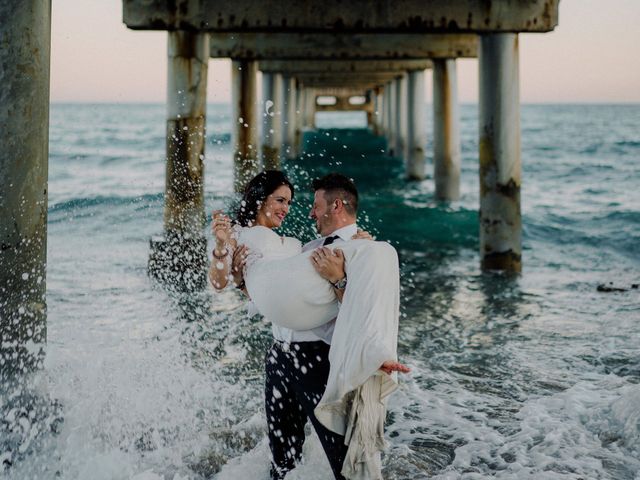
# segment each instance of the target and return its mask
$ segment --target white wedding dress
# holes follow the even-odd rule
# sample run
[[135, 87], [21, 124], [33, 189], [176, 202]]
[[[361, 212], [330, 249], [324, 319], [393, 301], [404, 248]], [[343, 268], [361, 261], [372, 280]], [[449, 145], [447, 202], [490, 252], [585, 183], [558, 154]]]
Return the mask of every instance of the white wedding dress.
[[381, 479], [380, 451], [384, 448], [383, 425], [386, 413], [385, 399], [397, 386], [396, 374], [388, 375], [379, 370], [383, 362], [396, 359], [399, 310], [399, 273], [397, 253], [388, 243], [366, 240], [356, 240], [329, 246], [344, 251], [348, 283], [340, 308], [331, 285], [317, 274], [309, 259], [311, 252], [302, 253], [300, 240], [289, 237], [281, 237], [267, 227], [257, 226], [237, 230], [237, 242], [250, 248], [244, 277], [249, 295], [259, 312], [269, 321], [294, 330], [312, 329], [337, 317], [329, 354], [330, 370], [326, 390], [315, 410], [317, 419], [329, 429], [345, 436], [345, 442], [349, 445], [342, 473], [348, 479]]

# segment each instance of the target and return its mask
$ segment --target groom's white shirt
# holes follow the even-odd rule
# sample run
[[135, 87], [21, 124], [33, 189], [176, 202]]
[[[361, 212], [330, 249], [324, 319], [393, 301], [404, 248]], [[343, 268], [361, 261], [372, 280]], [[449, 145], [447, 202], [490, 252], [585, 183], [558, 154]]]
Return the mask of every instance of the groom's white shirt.
[[[302, 331], [296, 331], [272, 324], [272, 330], [274, 339], [287, 343], [296, 342], [323, 341], [330, 345], [335, 325], [335, 318], [327, 323], [315, 329]], [[341, 228], [326, 236], [338, 236], [333, 243], [345, 242], [350, 240], [357, 232], [357, 227], [355, 223]], [[322, 246], [326, 237], [322, 237], [311, 241], [303, 246], [302, 251], [304, 252], [318, 248]]]

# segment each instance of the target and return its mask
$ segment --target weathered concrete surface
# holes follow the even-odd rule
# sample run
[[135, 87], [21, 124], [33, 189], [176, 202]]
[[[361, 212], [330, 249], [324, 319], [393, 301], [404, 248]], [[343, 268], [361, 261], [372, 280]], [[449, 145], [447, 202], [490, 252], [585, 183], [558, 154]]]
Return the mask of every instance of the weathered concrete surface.
[[[316, 103], [315, 107], [316, 111], [364, 111], [372, 113], [374, 108], [371, 97], [366, 91], [358, 95], [332, 95], [336, 101], [334, 105], [321, 105]], [[364, 96], [366, 100], [363, 104], [354, 104], [350, 103], [350, 98], [355, 96]], [[316, 98], [321, 95], [316, 94]]]
[[476, 34], [410, 34], [406, 33], [348, 34], [336, 32], [328, 33], [286, 33], [275, 32], [271, 33], [211, 33], [211, 56], [218, 58], [243, 58], [261, 60], [353, 60], [413, 59], [465, 57], [477, 58], [478, 39]]
[[450, 201], [459, 199], [460, 193], [460, 168], [461, 170], [459, 123], [457, 95], [457, 73], [455, 59], [439, 59], [434, 62], [433, 80], [434, 158], [435, 195], [438, 199]]
[[177, 29], [228, 32], [272, 31], [381, 32], [398, 30], [416, 32], [536, 32], [550, 31], [557, 25], [559, 0], [358, 0], [346, 3], [341, 0], [328, 0], [303, 2], [238, 0], [231, 2], [223, 0], [210, 0], [169, 2], [165, 0], [123, 0], [124, 21], [130, 29], [173, 30]]
[[433, 64], [431, 60], [304, 60], [300, 61], [290, 60], [268, 60], [259, 62], [259, 69], [263, 72], [279, 72], [285, 74], [292, 74], [296, 75], [307, 74], [360, 74], [364, 73], [369, 74], [373, 73], [396, 72], [431, 68]]
[[303, 128], [315, 128], [315, 123], [316, 101], [317, 94], [315, 89], [305, 87], [304, 92], [303, 113], [302, 111], [303, 119]]
[[401, 77], [396, 78], [394, 86], [395, 90], [395, 95], [394, 99], [396, 103], [395, 110], [395, 138], [394, 155], [400, 157], [406, 158], [406, 152], [405, 152], [407, 132], [407, 86], [406, 75], [402, 75]]
[[249, 180], [259, 172], [258, 149], [257, 80], [257, 65], [255, 61], [241, 61], [233, 60], [232, 65], [232, 109], [234, 156], [234, 188], [236, 192], [242, 192]]
[[295, 78], [286, 75], [283, 79], [283, 97], [284, 101], [282, 118], [283, 122], [283, 140], [285, 155], [289, 160], [297, 157], [297, 145], [295, 140], [296, 136], [296, 125], [298, 118], [296, 111], [296, 82]]
[[297, 154], [302, 152], [302, 132], [304, 124], [303, 112], [304, 112], [305, 93], [304, 89], [300, 83], [296, 81], [296, 108], [295, 115], [296, 113], [295, 132], [295, 146]]
[[494, 34], [481, 36], [479, 110], [480, 203], [480, 249], [483, 269], [516, 272], [521, 271], [521, 238], [522, 232], [520, 198], [521, 179], [519, 93], [519, 59], [517, 34]]
[[370, 125], [372, 129], [372, 132], [376, 135], [382, 135], [382, 93], [383, 89], [380, 85], [370, 91], [370, 94], [372, 102], [372, 109], [370, 121]]
[[420, 180], [425, 179], [426, 161], [425, 153], [427, 136], [426, 127], [425, 94], [425, 70], [416, 70], [408, 72], [407, 79], [407, 94], [408, 98], [407, 107], [407, 139], [406, 174], [409, 179]]
[[148, 268], [150, 275], [172, 288], [185, 289], [203, 288], [206, 284], [206, 240], [202, 234], [205, 216], [203, 186], [206, 113], [206, 93], [209, 52], [209, 39], [207, 33], [179, 32], [168, 32], [168, 75], [167, 92], [166, 171], [164, 225], [164, 238], [152, 239]]
[[167, 166], [164, 219], [166, 231], [191, 232], [199, 231], [204, 222], [203, 167], [205, 140], [206, 110], [206, 96], [209, 44], [207, 34], [196, 34], [189, 32], [169, 32], [168, 36], [167, 141]]
[[277, 73], [266, 73], [262, 75], [263, 83], [263, 89], [262, 87], [263, 101], [262, 116], [264, 120], [262, 132], [262, 162], [265, 170], [280, 169], [280, 151], [282, 140], [282, 121], [281, 117], [283, 108], [282, 93], [283, 95], [282, 75]]
[[43, 357], [42, 349], [46, 340], [46, 284], [48, 141], [51, 5], [49, 0], [26, 0], [22, 1], [0, 0], [0, 106], [0, 242], [0, 382], [6, 387], [5, 381], [38, 367]]
[[386, 134], [388, 154], [392, 156], [395, 154], [396, 132], [397, 107], [398, 107], [396, 99], [396, 80], [387, 83], [385, 87], [385, 92], [387, 92], [386, 98], [388, 130]]
[[335, 88], [320, 88], [316, 89], [316, 96], [330, 96], [343, 97], [358, 96], [362, 96], [366, 95], [366, 89], [346, 87], [337, 87]]
[[346, 86], [347, 87], [357, 87], [367, 90], [383, 84], [404, 73], [399, 71], [397, 72], [386, 72], [366, 74], [367, 73], [344, 73], [340, 74], [334, 73], [311, 73], [297, 74], [295, 77], [307, 87], [321, 88]]

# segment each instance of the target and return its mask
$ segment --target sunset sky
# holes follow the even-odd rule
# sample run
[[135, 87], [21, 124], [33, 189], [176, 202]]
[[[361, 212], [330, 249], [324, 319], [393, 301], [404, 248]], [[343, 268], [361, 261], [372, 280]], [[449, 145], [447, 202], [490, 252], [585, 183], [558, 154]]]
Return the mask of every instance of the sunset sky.
[[[630, 102], [640, 103], [640, 0], [561, 0], [559, 25], [555, 31], [544, 34], [520, 34], [521, 103]], [[164, 102], [166, 98], [166, 32], [128, 30], [122, 22], [122, 2], [117, 0], [55, 0], [53, 4], [51, 56], [51, 102]], [[209, 64], [208, 102], [228, 102], [230, 98], [230, 60], [211, 60]], [[458, 65], [459, 100], [464, 103], [477, 102], [478, 86], [478, 66], [476, 60], [459, 60]], [[428, 74], [427, 99], [431, 94], [431, 82]]]

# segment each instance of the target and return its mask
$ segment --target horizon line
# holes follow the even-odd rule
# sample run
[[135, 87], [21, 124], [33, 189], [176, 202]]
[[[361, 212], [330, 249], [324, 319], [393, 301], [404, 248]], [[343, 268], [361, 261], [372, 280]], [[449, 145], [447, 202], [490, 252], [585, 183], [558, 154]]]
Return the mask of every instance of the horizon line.
[[[640, 100], [620, 101], [582, 100], [584, 101], [530, 101], [520, 102], [520, 105], [640, 105]], [[158, 101], [117, 101], [95, 100], [88, 101], [84, 100], [51, 100], [48, 104], [53, 105], [73, 104], [74, 105], [166, 105], [166, 102]], [[231, 101], [226, 102], [216, 101], [207, 101], [207, 105], [230, 105]], [[460, 105], [478, 105], [477, 101], [467, 101], [457, 103]], [[432, 105], [432, 102], [425, 102], [425, 105]]]

